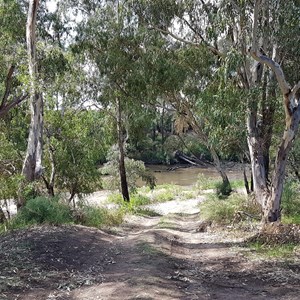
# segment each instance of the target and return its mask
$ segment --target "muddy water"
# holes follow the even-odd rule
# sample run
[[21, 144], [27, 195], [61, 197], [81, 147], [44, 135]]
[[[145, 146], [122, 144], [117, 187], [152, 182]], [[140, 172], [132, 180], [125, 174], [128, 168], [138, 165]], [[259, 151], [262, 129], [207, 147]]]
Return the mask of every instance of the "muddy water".
[[[170, 170], [171, 166], [155, 165], [147, 166], [147, 168], [152, 171], [155, 176], [157, 180], [157, 185], [164, 184], [175, 184], [183, 186], [187, 186], [195, 184], [200, 174], [203, 174], [205, 177], [218, 179], [220, 177], [218, 173], [214, 167], [210, 166], [206, 168], [194, 167], [187, 167], [189, 168], [183, 167], [175, 168], [175, 170]], [[242, 179], [242, 167], [238, 165], [235, 165], [226, 169], [229, 179]], [[143, 184], [139, 182], [139, 185], [143, 185]]]

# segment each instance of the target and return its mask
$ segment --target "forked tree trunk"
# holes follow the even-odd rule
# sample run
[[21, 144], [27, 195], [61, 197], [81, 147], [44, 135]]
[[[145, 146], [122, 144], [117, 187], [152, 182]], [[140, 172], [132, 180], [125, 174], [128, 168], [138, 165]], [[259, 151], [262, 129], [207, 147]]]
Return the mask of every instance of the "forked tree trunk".
[[120, 100], [121, 99], [117, 98], [117, 132], [118, 138], [119, 158], [119, 172], [121, 188], [121, 191], [124, 201], [130, 202], [130, 198], [128, 188], [127, 178], [125, 164], [124, 142], [123, 134], [122, 117], [122, 112], [121, 107]]
[[[258, 16], [260, 11], [265, 8], [261, 6], [265, 3], [260, 0], [256, 0], [254, 9], [252, 46], [250, 50], [251, 56], [257, 61], [268, 66], [274, 74], [281, 90], [283, 97], [283, 102], [285, 110], [285, 130], [280, 144], [278, 149], [271, 183], [268, 185], [263, 167], [265, 165], [261, 163], [261, 155], [263, 152], [258, 148], [257, 139], [252, 139], [250, 134], [248, 140], [251, 155], [255, 194], [262, 206], [263, 210], [263, 222], [271, 222], [280, 221], [280, 208], [286, 167], [288, 156], [298, 129], [300, 118], [300, 110], [299, 99], [297, 99], [296, 94], [300, 87], [300, 82], [292, 88], [290, 86], [287, 82], [283, 71], [280, 65], [263, 53], [258, 47]], [[252, 124], [248, 122], [249, 126], [248, 131], [254, 128]], [[258, 149], [258, 152], [254, 152]]]
[[22, 173], [27, 181], [32, 182], [40, 176], [42, 172], [42, 147], [43, 115], [43, 101], [41, 93], [39, 92], [37, 80], [38, 76], [36, 53], [36, 23], [37, 11], [39, 3], [39, 0], [30, 0], [29, 5], [26, 32], [27, 46], [29, 66], [29, 72], [31, 84], [30, 91], [30, 103], [31, 121], [29, 133], [27, 151], [23, 166]]
[[[292, 113], [289, 120], [287, 117], [286, 124], [286, 128], [284, 133], [278, 150], [273, 173], [271, 189], [269, 194], [264, 205], [264, 222], [274, 222], [281, 219], [281, 199], [282, 195], [285, 176], [286, 165], [288, 159], [288, 155], [292, 147], [292, 144], [298, 130], [300, 119], [300, 105]], [[289, 96], [286, 94], [285, 98]]]

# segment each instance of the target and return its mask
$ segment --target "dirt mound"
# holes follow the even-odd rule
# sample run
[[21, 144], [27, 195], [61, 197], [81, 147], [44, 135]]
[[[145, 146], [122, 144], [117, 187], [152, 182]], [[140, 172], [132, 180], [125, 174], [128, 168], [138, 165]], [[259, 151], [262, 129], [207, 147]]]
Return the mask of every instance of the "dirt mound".
[[105, 266], [111, 262], [111, 256], [115, 256], [115, 250], [113, 244], [115, 237], [96, 229], [87, 228], [82, 226], [43, 226], [24, 230], [16, 231], [0, 237], [0, 268], [1, 272], [0, 283], [0, 300], [2, 294], [3, 299], [27, 299], [24, 295], [24, 291], [37, 290], [69, 290], [86, 285], [103, 282], [103, 270]]

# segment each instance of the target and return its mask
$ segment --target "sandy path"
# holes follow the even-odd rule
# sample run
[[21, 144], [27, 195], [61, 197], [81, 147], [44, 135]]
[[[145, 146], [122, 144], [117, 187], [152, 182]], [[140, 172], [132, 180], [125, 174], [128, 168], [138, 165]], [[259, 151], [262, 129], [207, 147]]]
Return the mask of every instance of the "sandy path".
[[[150, 206], [164, 216], [158, 217], [129, 216], [123, 226], [114, 230], [113, 234], [81, 226], [44, 227], [16, 233], [0, 238], [0, 254], [3, 259], [0, 263], [0, 299], [21, 299], [25, 300], [44, 299], [76, 300], [113, 299], [127, 300], [132, 299], [153, 299], [162, 300], [185, 299], [218, 299], [222, 300], [251, 299], [255, 300], [266, 299], [299, 299], [300, 290], [299, 265], [297, 261], [289, 262], [252, 260], [247, 255], [242, 243], [244, 236], [235, 236], [231, 233], [206, 230], [199, 217], [198, 204], [204, 198], [171, 201]], [[9, 289], [1, 288], [3, 277], [16, 283]], [[10, 251], [19, 255], [10, 255]]]

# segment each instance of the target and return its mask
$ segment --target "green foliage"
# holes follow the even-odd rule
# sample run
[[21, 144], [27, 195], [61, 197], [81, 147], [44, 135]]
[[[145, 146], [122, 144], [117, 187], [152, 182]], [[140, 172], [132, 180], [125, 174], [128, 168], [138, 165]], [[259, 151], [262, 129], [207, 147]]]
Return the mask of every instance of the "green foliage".
[[[22, 181], [22, 177], [20, 174], [22, 167], [22, 158], [20, 155], [20, 151], [23, 145], [23, 141], [19, 140], [18, 133], [20, 128], [17, 125], [14, 129], [10, 128], [11, 125], [1, 120], [0, 125], [0, 185], [0, 199], [16, 199], [18, 195], [18, 187]], [[11, 122], [16, 125], [16, 123]]]
[[108, 226], [115, 226], [120, 225], [123, 221], [124, 216], [127, 210], [122, 207], [115, 209], [107, 209], [107, 208], [84, 205], [79, 209], [72, 211], [69, 206], [61, 202], [56, 198], [36, 197], [38, 198], [31, 199], [27, 201], [25, 206], [9, 221], [0, 228], [0, 231], [23, 228], [28, 226], [45, 224], [56, 225], [76, 223], [91, 227], [95, 227], [100, 228]]
[[138, 214], [137, 213], [144, 211], [146, 210], [140, 207], [146, 205], [153, 203], [152, 202], [150, 198], [139, 193], [132, 194], [130, 197], [130, 202], [125, 202], [123, 199], [121, 194], [118, 193], [114, 193], [110, 195], [109, 194], [108, 201], [116, 204], [120, 207], [126, 212]]
[[203, 174], [199, 174], [197, 180], [196, 187], [201, 191], [205, 190], [214, 189], [217, 196], [221, 198], [229, 196], [231, 193], [233, 188], [237, 188], [243, 186], [243, 185], [242, 181], [234, 181], [228, 185], [222, 181], [209, 177], [208, 176]]
[[202, 217], [206, 220], [214, 222], [218, 224], [231, 224], [235, 221], [238, 221], [237, 216], [237, 212], [244, 211], [256, 215], [257, 211], [254, 203], [248, 200], [246, 196], [237, 194], [233, 194], [225, 199], [221, 199], [215, 195], [210, 195], [207, 200], [206, 200], [200, 204], [200, 213]]
[[38, 198], [31, 199], [27, 201], [25, 207], [19, 212], [18, 212], [17, 216], [13, 218], [9, 227], [16, 228], [22, 227], [26, 225], [43, 224], [45, 223], [55, 225], [68, 223], [72, 223], [72, 216], [70, 208], [67, 205], [60, 203], [58, 199], [56, 198], [36, 197]]
[[216, 185], [218, 182], [217, 180], [207, 176], [207, 175], [200, 173], [198, 176], [197, 182], [196, 185], [197, 189], [199, 189], [201, 191], [210, 189], [214, 189]]
[[285, 223], [289, 223], [300, 224], [300, 200], [299, 191], [300, 185], [299, 187], [299, 182], [297, 181], [288, 180], [284, 186], [284, 188], [282, 198], [282, 222]]
[[215, 187], [216, 189], [216, 193], [219, 198], [225, 198], [229, 196], [231, 194], [232, 190], [230, 183], [226, 183], [222, 181], [223, 182], [220, 182], [216, 183]]
[[153, 203], [160, 202], [165, 202], [173, 200], [178, 196], [182, 196], [184, 198], [183, 194], [182, 193], [182, 189], [180, 186], [171, 184], [166, 184], [162, 185], [159, 185], [151, 194], [151, 198]]
[[75, 112], [70, 110], [63, 113], [56, 111], [48, 111], [46, 115], [45, 127], [47, 135], [45, 151], [45, 178], [49, 178], [53, 168], [52, 164], [54, 163], [56, 173], [55, 188], [61, 191], [68, 191], [72, 194], [87, 194], [101, 188], [100, 177], [97, 164], [104, 160], [104, 156], [107, 148], [102, 117], [100, 113], [92, 111]]
[[161, 190], [153, 196], [154, 202], [165, 202], [169, 201], [174, 200], [176, 194], [172, 190], [168, 189], [165, 189]]
[[[132, 159], [125, 157], [125, 166], [127, 178], [127, 181], [130, 193], [136, 192], [137, 188], [137, 181], [140, 177], [152, 190], [155, 186], [155, 178], [153, 174], [146, 170], [145, 166], [143, 162]], [[118, 148], [115, 146], [113, 146], [107, 156], [108, 162], [104, 164], [103, 168], [101, 170], [102, 175], [110, 175], [107, 177], [103, 178], [103, 184], [104, 188], [112, 190], [120, 190], [120, 182], [118, 160]]]
[[297, 245], [292, 243], [280, 245], [264, 245], [263, 243], [257, 242], [253, 242], [255, 243], [250, 243], [246, 246], [249, 246], [255, 253], [264, 257], [270, 258], [280, 258], [287, 259], [294, 256], [294, 251], [297, 246]]
[[244, 188], [245, 186], [244, 180], [242, 179], [234, 179], [236, 180], [231, 180], [230, 183], [232, 188], [235, 189], [240, 188]]
[[77, 213], [78, 219], [77, 217], [77, 222], [85, 226], [101, 228], [105, 226], [110, 226], [108, 227], [120, 225], [123, 221], [123, 220], [125, 213], [123, 209], [112, 209], [110, 210], [105, 208], [92, 206], [83, 206]]

